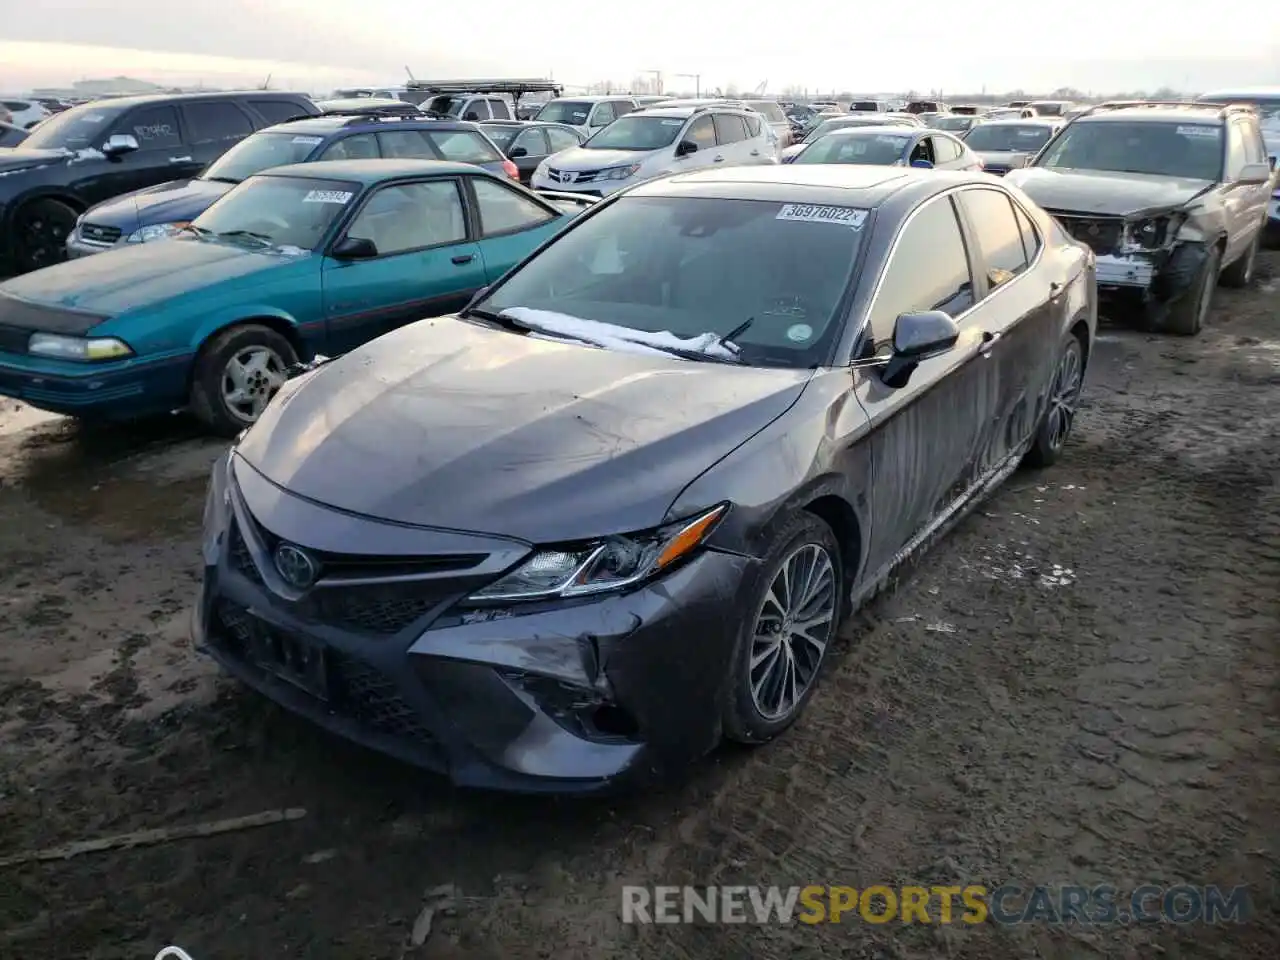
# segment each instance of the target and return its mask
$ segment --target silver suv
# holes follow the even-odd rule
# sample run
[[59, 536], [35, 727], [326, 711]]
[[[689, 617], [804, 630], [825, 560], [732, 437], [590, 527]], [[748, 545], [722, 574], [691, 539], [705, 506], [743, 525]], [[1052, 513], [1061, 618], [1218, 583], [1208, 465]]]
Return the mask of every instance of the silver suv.
[[1085, 111], [1064, 125], [1027, 167], [1013, 170], [1005, 177], [1052, 214], [1073, 237], [1095, 250], [1100, 295], [1128, 295], [1143, 306], [1146, 320], [1154, 328], [1185, 335], [1197, 334], [1209, 312], [1216, 283], [1243, 288], [1251, 281], [1275, 181], [1273, 165], [1268, 159], [1256, 111], [1250, 106], [1150, 101], [1103, 104]]

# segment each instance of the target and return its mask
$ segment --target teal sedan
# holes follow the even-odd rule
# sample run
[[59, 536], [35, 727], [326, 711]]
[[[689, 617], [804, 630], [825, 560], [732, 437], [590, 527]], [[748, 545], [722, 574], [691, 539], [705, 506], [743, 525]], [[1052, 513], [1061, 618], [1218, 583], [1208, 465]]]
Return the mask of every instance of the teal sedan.
[[306, 163], [275, 168], [243, 181], [172, 239], [107, 252], [43, 269], [0, 283], [0, 393], [49, 411], [87, 418], [122, 419], [188, 407], [215, 432], [234, 435], [255, 421], [297, 362], [344, 352], [410, 321], [455, 311], [561, 229], [585, 205], [577, 198], [538, 195], [475, 166], [435, 161], [362, 160]]

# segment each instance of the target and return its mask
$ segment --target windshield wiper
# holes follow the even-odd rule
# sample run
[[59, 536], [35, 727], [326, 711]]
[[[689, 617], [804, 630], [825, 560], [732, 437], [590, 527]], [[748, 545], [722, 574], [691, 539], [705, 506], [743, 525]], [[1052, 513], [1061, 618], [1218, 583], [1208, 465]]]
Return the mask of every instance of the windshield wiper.
[[249, 230], [237, 229], [238, 230], [225, 231], [215, 234], [220, 238], [234, 238], [245, 237], [256, 240], [267, 246], [271, 246], [275, 245], [274, 239], [267, 235]]
[[195, 224], [187, 224], [182, 230], [190, 231], [200, 237], [205, 238], [215, 236], [214, 232], [206, 228], [202, 228], [194, 225]]
[[243, 181], [233, 178], [221, 176], [208, 176], [201, 179], [211, 182], [216, 182], [225, 183], [233, 185], [237, 185]]
[[731, 351], [736, 355], [740, 355], [741, 351], [741, 347], [733, 341], [751, 327], [754, 322], [754, 317], [749, 317], [737, 327], [725, 334], [717, 336], [715, 343]]
[[477, 307], [468, 307], [458, 316], [465, 317], [476, 317], [480, 319], [498, 324], [508, 329], [518, 330], [528, 332], [536, 330], [537, 328], [519, 321], [515, 318], [501, 312]]

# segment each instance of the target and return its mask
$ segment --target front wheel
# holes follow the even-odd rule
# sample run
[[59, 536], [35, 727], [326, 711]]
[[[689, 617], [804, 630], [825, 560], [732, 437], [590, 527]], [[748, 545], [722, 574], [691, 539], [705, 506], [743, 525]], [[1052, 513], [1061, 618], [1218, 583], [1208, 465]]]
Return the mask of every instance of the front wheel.
[[1083, 346], [1075, 334], [1068, 334], [1062, 346], [1051, 387], [1047, 406], [1030, 448], [1023, 461], [1026, 465], [1035, 468], [1050, 466], [1058, 460], [1069, 436], [1074, 422], [1077, 406], [1083, 383]]
[[1176, 335], [1194, 336], [1200, 333], [1211, 310], [1213, 295], [1218, 282], [1222, 255], [1222, 249], [1216, 246], [1209, 253], [1191, 289], [1170, 306], [1164, 326], [1167, 331]]
[[197, 359], [191, 387], [191, 406], [197, 417], [216, 433], [233, 437], [258, 420], [275, 394], [288, 378], [290, 367], [297, 363], [297, 355], [291, 343], [276, 331], [258, 324], [245, 324], [222, 331], [205, 344]]
[[793, 723], [810, 698], [845, 609], [841, 549], [829, 525], [812, 513], [802, 512], [791, 518], [773, 537], [765, 559], [740, 594], [749, 602], [733, 652], [723, 712], [725, 736], [741, 743], [760, 743], [770, 740]]
[[14, 223], [14, 263], [19, 272], [25, 273], [60, 263], [66, 259], [66, 243], [77, 218], [76, 211], [63, 202], [52, 199], [42, 199], [25, 204], [16, 213]]

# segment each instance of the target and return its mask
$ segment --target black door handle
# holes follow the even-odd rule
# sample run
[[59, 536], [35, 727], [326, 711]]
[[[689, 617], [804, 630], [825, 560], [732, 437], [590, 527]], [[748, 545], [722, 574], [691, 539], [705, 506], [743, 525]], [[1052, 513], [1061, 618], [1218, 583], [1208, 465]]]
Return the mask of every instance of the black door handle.
[[1063, 284], [1053, 280], [1049, 285], [1050, 298], [1056, 298], [1063, 290]]
[[474, 254], [468, 254], [466, 255], [460, 255], [452, 257], [452, 263], [456, 265], [462, 265], [470, 262], [474, 260]]

